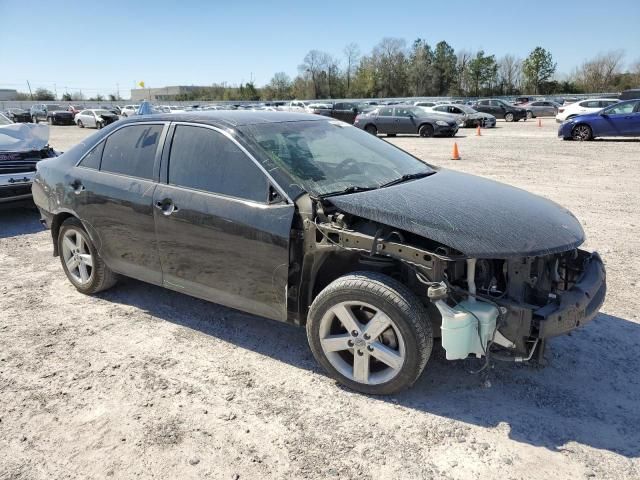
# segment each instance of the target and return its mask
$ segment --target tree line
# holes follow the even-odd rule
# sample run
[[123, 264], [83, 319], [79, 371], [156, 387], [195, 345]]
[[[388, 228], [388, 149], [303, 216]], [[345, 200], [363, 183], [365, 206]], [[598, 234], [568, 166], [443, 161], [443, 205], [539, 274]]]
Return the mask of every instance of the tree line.
[[[283, 72], [276, 72], [269, 82], [259, 89], [252, 81], [233, 86], [222, 83], [200, 88], [178, 96], [174, 100], [193, 101], [242, 101], [304, 99], [454, 96], [482, 96], [536, 94], [542, 95], [616, 92], [640, 86], [640, 60], [625, 67], [623, 50], [617, 50], [597, 55], [586, 60], [570, 74], [558, 79], [557, 66], [550, 51], [540, 46], [535, 47], [525, 59], [509, 54], [499, 58], [484, 51], [455, 50], [445, 40], [432, 45], [419, 37], [409, 47], [404, 39], [387, 37], [382, 39], [368, 54], [362, 54], [357, 44], [351, 43], [345, 47], [340, 58], [316, 49], [307, 52], [298, 68], [298, 74], [293, 78]], [[38, 88], [35, 99], [44, 100], [55, 99], [52, 92]], [[76, 94], [67, 94], [62, 100], [84, 100]], [[120, 100], [114, 95], [108, 95], [110, 101]]]

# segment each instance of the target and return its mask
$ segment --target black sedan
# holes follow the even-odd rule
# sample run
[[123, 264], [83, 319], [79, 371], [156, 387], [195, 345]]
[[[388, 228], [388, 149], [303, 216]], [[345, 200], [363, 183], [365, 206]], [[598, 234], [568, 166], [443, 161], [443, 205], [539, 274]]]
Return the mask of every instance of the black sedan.
[[30, 112], [20, 108], [9, 108], [4, 112], [5, 116], [11, 120], [15, 123], [31, 123], [32, 121], [31, 117]]
[[417, 134], [422, 137], [443, 136], [454, 136], [457, 132], [459, 127], [458, 122], [454, 117], [446, 114], [426, 112], [423, 108], [414, 106], [399, 105], [381, 107], [357, 116], [354, 122], [355, 126], [375, 135], [382, 133], [391, 136], [398, 134]]
[[472, 106], [476, 111], [490, 114], [497, 118], [501, 118], [508, 122], [518, 121], [522, 119], [526, 121], [527, 117], [527, 113], [526, 109], [512, 105], [500, 99], [482, 99], [475, 102]]
[[577, 248], [584, 242], [584, 232], [573, 214], [549, 200], [482, 178], [430, 166], [409, 154], [346, 123], [322, 116], [281, 112], [213, 111], [135, 117], [106, 126], [57, 158], [39, 162], [32, 192], [45, 224], [51, 229], [53, 248], [69, 281], [82, 293], [93, 294], [113, 286], [121, 274], [264, 317], [306, 327], [311, 352], [332, 377], [356, 390], [372, 394], [388, 394], [412, 385], [424, 370], [440, 331], [447, 359], [461, 359], [471, 355], [518, 361], [543, 353], [544, 340], [570, 331], [594, 318], [605, 297], [605, 273], [600, 256]]

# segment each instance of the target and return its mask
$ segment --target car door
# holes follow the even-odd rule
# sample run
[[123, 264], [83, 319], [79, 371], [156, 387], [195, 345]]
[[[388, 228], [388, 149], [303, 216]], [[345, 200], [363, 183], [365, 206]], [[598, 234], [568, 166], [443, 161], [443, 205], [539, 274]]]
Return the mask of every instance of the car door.
[[482, 101], [478, 101], [474, 108], [478, 111], [480, 112], [489, 113], [494, 113], [492, 112], [492, 108], [490, 105], [490, 101], [488, 100], [480, 100]]
[[409, 134], [413, 134], [417, 133], [417, 126], [415, 122], [415, 112], [413, 108], [409, 107], [395, 107], [394, 112], [394, 122], [393, 133]]
[[164, 285], [172, 289], [255, 314], [278, 320], [286, 319], [286, 300], [289, 254], [289, 243], [294, 207], [283, 192], [238, 142], [225, 132], [210, 126], [178, 123], [172, 129], [167, 140], [162, 169], [163, 181], [154, 193], [154, 214]]
[[112, 270], [150, 283], [161, 284], [162, 274], [156, 239], [153, 200], [153, 194], [157, 185], [160, 157], [160, 149], [167, 125], [163, 122], [148, 122], [126, 125], [113, 131], [85, 155], [66, 180], [69, 192], [76, 200], [75, 210], [89, 232], [102, 258]]
[[634, 102], [626, 102], [608, 107], [602, 111], [600, 116], [603, 129], [598, 132], [594, 131], [594, 135], [610, 136], [623, 136], [632, 135], [634, 131], [634, 125], [636, 118], [634, 117], [637, 105], [640, 101]]
[[377, 116], [376, 125], [379, 133], [394, 133], [394, 126], [393, 107], [383, 107], [379, 109]]

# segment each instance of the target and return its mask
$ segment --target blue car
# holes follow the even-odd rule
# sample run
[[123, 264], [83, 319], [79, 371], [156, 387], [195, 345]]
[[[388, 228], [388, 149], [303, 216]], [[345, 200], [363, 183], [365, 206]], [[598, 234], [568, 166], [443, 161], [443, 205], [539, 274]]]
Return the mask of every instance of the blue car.
[[594, 113], [580, 115], [567, 120], [560, 125], [558, 132], [558, 136], [566, 140], [570, 139], [579, 140], [591, 140], [597, 137], [622, 136], [640, 136], [640, 99], [636, 99], [617, 103]]

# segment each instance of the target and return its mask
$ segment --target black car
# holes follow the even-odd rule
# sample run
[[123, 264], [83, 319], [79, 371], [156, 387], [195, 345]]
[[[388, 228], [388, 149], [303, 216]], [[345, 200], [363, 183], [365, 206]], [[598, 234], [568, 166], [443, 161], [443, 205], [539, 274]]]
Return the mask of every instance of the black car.
[[357, 391], [384, 395], [414, 384], [428, 361], [438, 333], [449, 359], [496, 353], [495, 358], [524, 361], [542, 350], [546, 338], [568, 332], [594, 318], [605, 297], [605, 273], [600, 256], [578, 249], [585, 235], [575, 216], [553, 202], [483, 178], [430, 166], [396, 147], [343, 122], [315, 115], [278, 112], [213, 111], [136, 117], [107, 126], [57, 158], [40, 162], [33, 188], [33, 197], [52, 236], [54, 249], [70, 282], [82, 293], [92, 294], [113, 286], [122, 274], [264, 317], [305, 326], [312, 353], [331, 376]]
[[41, 120], [46, 120], [50, 125], [61, 124], [74, 125], [74, 114], [60, 105], [54, 104], [35, 104], [30, 109], [30, 113], [33, 123], [37, 123]]
[[380, 107], [357, 116], [353, 125], [375, 135], [382, 133], [391, 136], [398, 134], [417, 134], [422, 137], [443, 136], [453, 136], [457, 133], [459, 126], [455, 117], [441, 113], [430, 113], [419, 107], [403, 105]]
[[31, 123], [31, 116], [29, 112], [20, 108], [9, 108], [4, 113], [7, 117], [15, 123]]
[[501, 118], [508, 122], [518, 121], [522, 119], [526, 121], [527, 117], [526, 109], [511, 105], [503, 100], [499, 99], [483, 99], [477, 101], [472, 105], [474, 109], [480, 112], [489, 113], [497, 118]]

